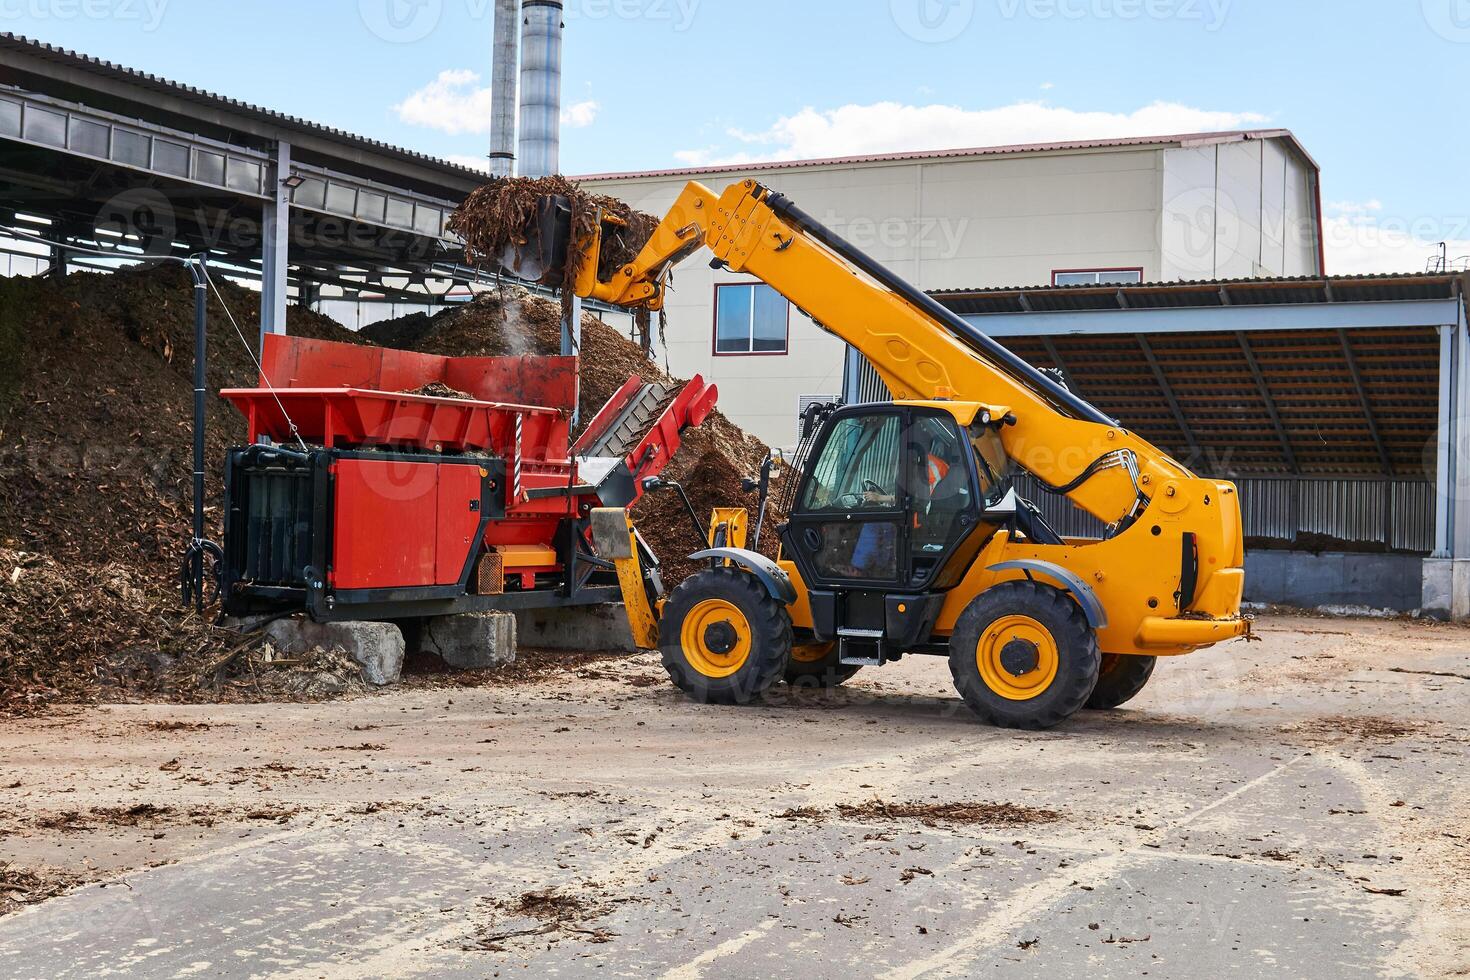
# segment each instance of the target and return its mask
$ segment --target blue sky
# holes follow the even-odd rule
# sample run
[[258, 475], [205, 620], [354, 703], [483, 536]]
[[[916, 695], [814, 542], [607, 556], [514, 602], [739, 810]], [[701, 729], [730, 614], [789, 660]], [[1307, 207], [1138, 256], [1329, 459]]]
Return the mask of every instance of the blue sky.
[[[1451, 254], [1470, 254], [1470, 131], [1464, 106], [1470, 87], [1470, 0], [741, 0], [568, 0], [563, 168], [568, 174], [666, 167], [691, 163], [1259, 126], [1292, 128], [1323, 166], [1332, 271], [1421, 267], [1431, 241], [1452, 238]], [[470, 160], [483, 157], [493, 3], [487, 0], [0, 0], [0, 27], [191, 84], [439, 156]]]

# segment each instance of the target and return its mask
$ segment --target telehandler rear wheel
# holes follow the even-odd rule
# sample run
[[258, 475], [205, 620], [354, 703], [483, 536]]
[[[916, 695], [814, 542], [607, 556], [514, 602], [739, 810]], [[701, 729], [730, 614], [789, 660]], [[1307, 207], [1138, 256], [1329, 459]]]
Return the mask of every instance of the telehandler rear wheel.
[[1119, 707], [1134, 698], [1145, 687], [1156, 665], [1157, 657], [1113, 654], [1102, 654], [1098, 684], [1086, 704], [1087, 709], [1108, 710]]
[[840, 664], [837, 643], [814, 643], [794, 647], [785, 676], [787, 682], [791, 687], [828, 689], [840, 686], [861, 670], [860, 666]]
[[750, 575], [729, 567], [696, 573], [676, 588], [666, 602], [660, 624], [660, 646], [662, 661], [674, 684], [696, 701], [723, 704], [744, 704], [756, 700], [784, 676], [792, 650], [792, 625], [787, 609]]
[[1003, 727], [1041, 730], [1055, 726], [1081, 709], [1093, 692], [1099, 676], [1100, 656], [1095, 636], [1078, 604], [1063, 592], [1049, 586], [1029, 581], [1004, 583], [987, 590], [971, 602], [957, 621], [950, 643], [950, 665], [956, 687], [967, 704], [983, 721]]

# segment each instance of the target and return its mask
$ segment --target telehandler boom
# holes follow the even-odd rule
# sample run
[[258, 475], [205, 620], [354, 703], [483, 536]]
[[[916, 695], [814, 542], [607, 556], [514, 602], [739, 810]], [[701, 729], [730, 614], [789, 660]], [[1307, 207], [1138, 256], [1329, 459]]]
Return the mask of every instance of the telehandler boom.
[[[959, 694], [981, 718], [1000, 726], [1053, 727], [1083, 707], [1116, 708], [1143, 689], [1159, 656], [1180, 655], [1251, 631], [1241, 614], [1243, 545], [1239, 500], [1234, 485], [1198, 476], [834, 234], [783, 196], [747, 179], [718, 194], [691, 181], [636, 259], [604, 281], [597, 277], [600, 230], [572, 285], [579, 295], [631, 308], [660, 310], [673, 267], [706, 246], [718, 268], [754, 276], [867, 358], [893, 393], [893, 402], [829, 407], [812, 416], [796, 465], [778, 562], [744, 547], [744, 521], [726, 520], [719, 544], [694, 556], [712, 563], [661, 600], [641, 585], [625, 513], [605, 510], [593, 519], [598, 547], [623, 563], [621, 580], [639, 642], [659, 649], [673, 681], [696, 700], [747, 703], [778, 681], [833, 686], [864, 666], [882, 665], [909, 653], [947, 655]], [[1102, 539], [1062, 538], [1009, 484], [1015, 466], [1108, 525]]]

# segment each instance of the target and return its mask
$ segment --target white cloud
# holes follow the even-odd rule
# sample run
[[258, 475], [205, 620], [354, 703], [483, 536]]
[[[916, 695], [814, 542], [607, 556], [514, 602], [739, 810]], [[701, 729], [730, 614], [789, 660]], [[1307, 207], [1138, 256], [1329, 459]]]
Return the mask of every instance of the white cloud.
[[1338, 201], [1324, 205], [1324, 250], [1328, 274], [1342, 275], [1425, 271], [1430, 261], [1439, 254], [1439, 242], [1446, 241], [1448, 257], [1452, 261], [1470, 256], [1470, 217], [1424, 216], [1406, 216], [1385, 213], [1383, 202], [1371, 200], [1366, 202]]
[[754, 133], [731, 129], [727, 134], [736, 142], [756, 149], [711, 148], [680, 151], [675, 157], [685, 162], [697, 154], [704, 164], [743, 163], [1010, 144], [1174, 134], [1234, 129], [1268, 123], [1268, 117], [1252, 112], [1206, 110], [1169, 102], [1157, 102], [1128, 113], [1077, 111], [1040, 102], [1025, 102], [989, 109], [969, 109], [948, 105], [905, 105], [894, 101], [821, 110], [810, 107], [776, 120], [769, 128]]
[[594, 100], [586, 100], [563, 108], [560, 116], [562, 125], [571, 128], [586, 128], [594, 123], [601, 108], [599, 103]]
[[443, 70], [435, 80], [410, 95], [392, 108], [401, 120], [412, 125], [440, 130], [454, 135], [467, 134], [485, 134], [489, 132], [492, 103], [490, 87], [478, 87], [481, 76], [469, 69]]
[[[411, 94], [392, 108], [399, 118], [409, 124], [438, 130], [454, 135], [468, 134], [483, 135], [491, 132], [492, 92], [491, 87], [479, 85], [482, 79], [478, 73], [467, 69], [444, 70], [431, 82]], [[587, 100], [562, 108], [561, 123], [568, 128], [585, 128], [595, 122], [601, 105], [594, 100]]]

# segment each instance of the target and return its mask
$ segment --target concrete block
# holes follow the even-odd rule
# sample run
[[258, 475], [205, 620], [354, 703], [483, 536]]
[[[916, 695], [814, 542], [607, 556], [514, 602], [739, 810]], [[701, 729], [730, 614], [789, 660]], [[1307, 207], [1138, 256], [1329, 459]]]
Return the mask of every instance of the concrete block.
[[460, 669], [488, 669], [514, 662], [517, 648], [517, 622], [513, 614], [498, 612], [481, 612], [425, 619], [418, 633], [417, 647], [421, 652], [436, 654], [451, 666]]
[[516, 613], [521, 643], [529, 648], [559, 651], [637, 653], [625, 608], [620, 603], [520, 611]]
[[1462, 621], [1470, 618], [1470, 560], [1429, 558], [1424, 561], [1421, 586], [1423, 608], [1426, 613], [1440, 618]]
[[406, 650], [404, 636], [398, 627], [390, 623], [368, 622], [345, 622], [318, 624], [304, 617], [274, 621], [263, 631], [277, 649], [287, 654], [301, 654], [314, 647], [342, 649], [362, 667], [364, 681], [377, 686], [395, 684], [400, 678]]

